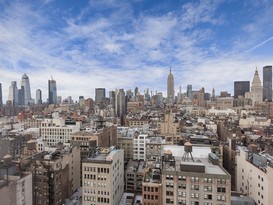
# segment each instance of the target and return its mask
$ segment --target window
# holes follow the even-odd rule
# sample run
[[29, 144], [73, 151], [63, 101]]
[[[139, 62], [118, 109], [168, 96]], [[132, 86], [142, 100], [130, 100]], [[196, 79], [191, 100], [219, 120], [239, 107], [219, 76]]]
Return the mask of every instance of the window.
[[212, 195], [210, 194], [204, 194], [204, 199], [212, 200]]
[[191, 182], [199, 182], [199, 177], [191, 177]]
[[226, 188], [224, 187], [217, 187], [217, 192], [224, 193], [226, 192]]
[[191, 190], [199, 190], [199, 185], [191, 185]]
[[212, 178], [204, 178], [204, 183], [212, 183]]
[[212, 190], [212, 186], [204, 186], [204, 191], [207, 192], [211, 192]]
[[199, 193], [191, 193], [191, 198], [199, 198]]
[[181, 189], [186, 189], [186, 184], [178, 184], [178, 188]]

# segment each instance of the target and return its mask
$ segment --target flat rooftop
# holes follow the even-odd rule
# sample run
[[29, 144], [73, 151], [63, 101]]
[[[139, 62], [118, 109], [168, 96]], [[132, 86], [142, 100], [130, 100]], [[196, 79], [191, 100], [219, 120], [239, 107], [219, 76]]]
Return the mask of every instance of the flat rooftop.
[[[163, 146], [162, 150], [167, 151], [167, 150], [171, 151], [174, 157], [175, 161], [175, 168], [174, 166], [174, 162], [171, 161], [164, 163], [163, 170], [166, 171], [180, 171], [180, 165], [191, 166], [205, 166], [205, 172], [203, 172], [207, 174], [224, 175], [228, 175], [228, 174], [222, 167], [218, 165], [214, 165], [210, 162], [208, 156], [210, 152], [211, 154], [211, 148], [209, 147], [202, 147], [192, 146], [192, 154], [194, 161], [194, 163], [192, 160], [190, 154], [186, 160], [182, 160], [182, 158], [185, 152], [184, 151], [184, 146], [179, 146], [171, 145], [169, 146]], [[194, 173], [194, 169], [193, 167], [193, 171]]]

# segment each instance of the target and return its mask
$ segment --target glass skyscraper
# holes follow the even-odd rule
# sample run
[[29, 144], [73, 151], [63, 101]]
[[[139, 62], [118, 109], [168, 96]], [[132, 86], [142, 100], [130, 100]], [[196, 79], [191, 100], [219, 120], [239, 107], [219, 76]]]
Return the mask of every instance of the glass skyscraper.
[[250, 81], [235, 81], [234, 84], [234, 97], [235, 99], [239, 97], [237, 96], [244, 96], [246, 92], [249, 92], [250, 90]]
[[268, 101], [272, 101], [272, 66], [266, 66], [264, 67], [263, 68], [263, 101], [268, 100]]
[[57, 104], [57, 90], [56, 81], [52, 79], [50, 80], [48, 80], [48, 103], [51, 104]]
[[31, 92], [29, 78], [26, 74], [23, 74], [21, 82], [21, 92], [22, 92], [20, 96], [24, 99], [20, 99], [22, 105], [27, 105], [32, 102], [31, 96]]

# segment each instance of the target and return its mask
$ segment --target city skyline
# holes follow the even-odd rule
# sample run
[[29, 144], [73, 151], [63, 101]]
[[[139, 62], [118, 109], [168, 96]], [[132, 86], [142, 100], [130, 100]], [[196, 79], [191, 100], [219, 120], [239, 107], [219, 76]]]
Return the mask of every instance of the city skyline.
[[205, 86], [207, 92], [211, 92], [212, 88], [216, 87], [216, 95], [223, 89], [233, 94], [233, 81], [251, 81], [257, 65], [261, 75], [263, 66], [272, 65], [273, 25], [271, 18], [273, 7], [269, 1], [250, 1], [246, 2], [228, 1], [201, 1], [190, 2], [172, 1], [172, 3], [161, 1], [151, 1], [147, 2], [136, 0], [129, 3], [125, 1], [81, 1], [76, 3], [50, 0], [45, 1], [24, 1], [20, 2], [4, 1], [0, 2], [0, 30], [1, 34], [0, 45], [0, 83], [2, 83], [3, 103], [8, 99], [8, 89], [11, 81], [15, 81], [19, 84], [22, 74], [26, 73], [30, 78], [32, 96], [35, 96], [35, 90], [41, 89], [45, 101], [47, 97], [47, 81], [52, 74], [58, 85], [58, 94], [65, 98], [71, 96], [76, 100], [80, 94], [86, 97], [94, 97], [95, 88], [104, 87], [109, 91], [118, 88], [133, 89], [137, 86], [142, 94], [144, 89], [149, 88], [153, 91], [163, 92], [165, 96], [167, 91], [166, 80], [170, 66], [175, 79], [175, 95], [181, 86], [184, 93], [188, 84], [193, 85], [193, 90], [198, 90]]

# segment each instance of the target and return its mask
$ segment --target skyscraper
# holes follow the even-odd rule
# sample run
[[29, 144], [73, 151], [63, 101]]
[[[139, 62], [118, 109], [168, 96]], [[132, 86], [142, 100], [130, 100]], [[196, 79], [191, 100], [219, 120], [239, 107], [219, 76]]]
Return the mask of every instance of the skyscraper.
[[51, 80], [48, 80], [48, 100], [49, 104], [57, 104], [57, 90], [56, 81], [51, 78]]
[[126, 99], [124, 89], [119, 89], [118, 93], [116, 90], [116, 99], [115, 108], [116, 114], [119, 118], [120, 117], [125, 114], [126, 114]]
[[0, 82], [0, 109], [3, 105], [2, 92], [2, 84]]
[[250, 90], [250, 81], [235, 81], [234, 84], [234, 98], [237, 99], [239, 95], [242, 96], [244, 96], [246, 92], [249, 92]]
[[96, 88], [95, 91], [95, 103], [100, 103], [103, 97], [104, 99], [105, 97], [105, 88]]
[[21, 88], [23, 87], [23, 89], [20, 89], [23, 91], [23, 94], [20, 95], [24, 97], [24, 103], [22, 104], [27, 105], [31, 102], [32, 102], [31, 96], [31, 92], [30, 87], [29, 77], [24, 73], [22, 77], [21, 84]]
[[191, 99], [192, 97], [192, 85], [187, 85], [187, 97]]
[[25, 88], [26, 87], [22, 86], [20, 87], [22, 88], [18, 89], [18, 105], [25, 105], [25, 90], [24, 92]]
[[252, 83], [251, 90], [251, 95], [252, 103], [253, 107], [256, 103], [260, 104], [261, 103], [263, 98], [262, 96], [263, 92], [263, 88], [262, 87], [260, 78], [258, 73], [258, 69], [256, 68], [254, 76]]
[[37, 89], [36, 92], [36, 104], [40, 105], [41, 103], [42, 105], [42, 91], [39, 89]]
[[135, 87], [134, 93], [135, 97], [137, 97], [138, 91], [138, 87]]
[[267, 98], [268, 101], [272, 101], [272, 66], [267, 66], [263, 67], [263, 100], [264, 102]]
[[13, 106], [17, 106], [18, 104], [18, 93], [17, 82], [15, 81], [11, 81], [11, 84], [9, 88], [9, 95], [8, 100], [11, 101]]
[[170, 67], [170, 72], [168, 76], [167, 83], [167, 101], [169, 105], [172, 105], [174, 102], [174, 78], [172, 72], [171, 74], [171, 69]]

